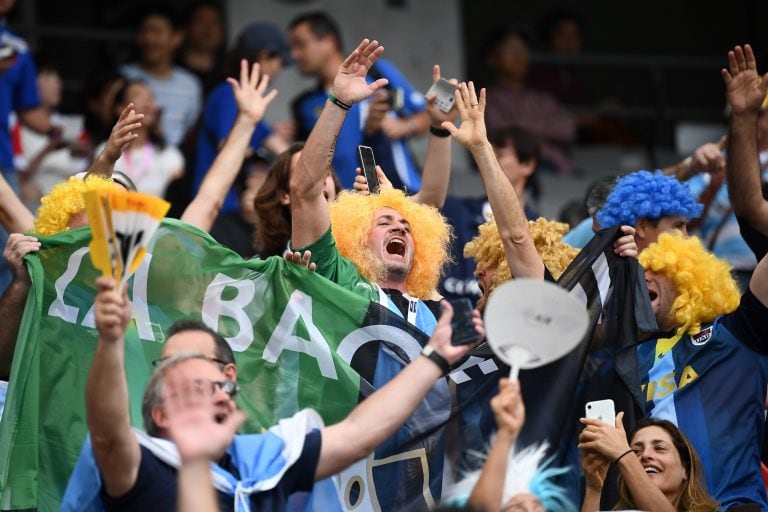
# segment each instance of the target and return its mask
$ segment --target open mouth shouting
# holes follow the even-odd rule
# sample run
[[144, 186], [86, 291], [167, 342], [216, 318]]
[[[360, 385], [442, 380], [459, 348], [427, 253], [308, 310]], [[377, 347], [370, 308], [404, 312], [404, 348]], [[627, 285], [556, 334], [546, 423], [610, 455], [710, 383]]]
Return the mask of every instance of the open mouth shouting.
[[388, 241], [385, 247], [387, 254], [399, 256], [404, 258], [406, 254], [406, 245], [405, 240], [400, 237], [394, 237]]

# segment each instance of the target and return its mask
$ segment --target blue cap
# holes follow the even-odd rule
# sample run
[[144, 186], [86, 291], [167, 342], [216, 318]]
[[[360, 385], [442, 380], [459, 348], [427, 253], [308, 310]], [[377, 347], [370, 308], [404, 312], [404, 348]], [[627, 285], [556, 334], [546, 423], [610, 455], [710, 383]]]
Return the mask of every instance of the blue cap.
[[242, 30], [237, 41], [237, 47], [256, 52], [265, 51], [276, 54], [281, 57], [284, 67], [294, 63], [288, 42], [282, 30], [277, 26], [273, 24], [265, 22], [253, 22]]

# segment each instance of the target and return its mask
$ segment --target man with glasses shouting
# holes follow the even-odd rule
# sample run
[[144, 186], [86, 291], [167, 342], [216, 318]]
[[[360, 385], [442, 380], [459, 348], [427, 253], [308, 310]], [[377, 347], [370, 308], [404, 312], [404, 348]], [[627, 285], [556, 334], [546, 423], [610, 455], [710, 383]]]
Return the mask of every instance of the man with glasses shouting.
[[[242, 418], [232, 399], [237, 391], [234, 375], [225, 373], [230, 365], [216, 350], [210, 351], [217, 338], [215, 332], [200, 327], [176, 328], [167, 343], [188, 348], [197, 341], [202, 352], [179, 352], [163, 359], [153, 373], [144, 394], [142, 412], [146, 434], [131, 429], [128, 390], [126, 378], [124, 332], [132, 314], [126, 291], [118, 292], [112, 279], [101, 277], [96, 280], [99, 291], [95, 303], [95, 317], [99, 340], [89, 375], [86, 393], [87, 417], [94, 457], [101, 477], [100, 500], [106, 510], [177, 510], [177, 468], [185, 457], [183, 447], [170, 441], [175, 420], [168, 390], [181, 386], [193, 401], [205, 403], [204, 416], [196, 418], [226, 435], [210, 437], [211, 476], [220, 510], [285, 510], [288, 496], [296, 491], [311, 491], [314, 482], [335, 474], [364, 457], [402, 425], [437, 380], [474, 345], [454, 346], [450, 343], [452, 309], [446, 301], [443, 305], [443, 313], [425, 350], [393, 379], [355, 408], [347, 418], [336, 424], [319, 429], [314, 426], [322, 423], [316, 412], [306, 409], [261, 434], [235, 435]], [[484, 335], [482, 320], [476, 310], [472, 319], [479, 339]]]

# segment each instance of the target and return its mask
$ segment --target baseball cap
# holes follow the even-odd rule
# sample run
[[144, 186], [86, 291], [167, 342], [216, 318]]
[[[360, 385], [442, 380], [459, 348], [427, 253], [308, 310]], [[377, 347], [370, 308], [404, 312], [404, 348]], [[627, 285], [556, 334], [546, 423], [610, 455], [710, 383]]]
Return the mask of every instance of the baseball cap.
[[237, 45], [239, 48], [257, 52], [264, 50], [275, 54], [281, 57], [284, 66], [290, 65], [294, 63], [290, 50], [288, 42], [283, 32], [280, 28], [273, 24], [265, 22], [254, 22], [244, 28], [241, 32], [237, 40]]

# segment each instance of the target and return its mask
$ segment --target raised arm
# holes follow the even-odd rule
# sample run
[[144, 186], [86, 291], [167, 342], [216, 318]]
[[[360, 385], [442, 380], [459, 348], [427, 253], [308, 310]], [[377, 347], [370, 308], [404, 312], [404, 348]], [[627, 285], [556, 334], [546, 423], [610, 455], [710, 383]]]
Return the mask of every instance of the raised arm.
[[387, 84], [387, 80], [382, 78], [370, 84], [366, 83], [366, 74], [375, 61], [380, 57], [385, 49], [376, 42], [364, 39], [352, 53], [347, 57], [339, 68], [332, 87], [332, 94], [336, 102], [329, 99], [310, 134], [296, 166], [292, 171], [290, 184], [291, 198], [292, 232], [291, 243], [292, 247], [304, 247], [318, 240], [330, 227], [330, 217], [327, 202], [323, 195], [323, 185], [324, 179], [330, 168], [338, 136], [350, 106], [363, 100]]
[[87, 419], [92, 441], [94, 456], [101, 473], [107, 494], [114, 497], [121, 496], [131, 489], [136, 482], [141, 456], [138, 441], [131, 430], [129, 399], [124, 360], [125, 344], [124, 333], [131, 316], [131, 308], [125, 287], [121, 292], [115, 290], [115, 281], [109, 278], [99, 277], [96, 282], [99, 290], [95, 303], [95, 318], [99, 339], [89, 374], [86, 389], [86, 405]]
[[[315, 477], [318, 480], [336, 473], [368, 455], [379, 445], [389, 437], [403, 424], [443, 373], [441, 366], [426, 357], [419, 356], [407, 366], [392, 380], [361, 403], [341, 422], [323, 429], [321, 451]], [[460, 360], [474, 344], [459, 346], [453, 346], [450, 341], [452, 331], [451, 322], [453, 311], [449, 303], [443, 302], [444, 311], [425, 350], [433, 350], [446, 365], [450, 365]], [[475, 309], [473, 320], [479, 339], [485, 334], [480, 314]]]
[[39, 251], [40, 243], [36, 238], [18, 233], [11, 233], [3, 253], [12, 274], [12, 280], [0, 298], [0, 325], [4, 326], [0, 330], [0, 379], [8, 381], [20, 325], [31, 283], [29, 274], [23, 259], [29, 253]]
[[248, 63], [244, 58], [241, 62], [240, 78], [239, 82], [232, 78], [227, 79], [232, 88], [238, 108], [238, 114], [225, 142], [207, 173], [195, 197], [182, 214], [181, 219], [205, 231], [209, 231], [217, 216], [227, 194], [239, 172], [246, 154], [251, 137], [258, 122], [262, 119], [267, 108], [277, 95], [277, 90], [266, 92], [269, 82], [268, 75], [260, 76], [258, 63], [253, 64], [249, 74]]
[[[422, 186], [419, 192], [414, 195], [413, 199], [420, 203], [440, 208], [444, 205], [449, 186], [451, 167], [451, 143], [450, 132], [446, 132], [441, 123], [447, 122], [453, 123], [457, 117], [458, 111], [455, 105], [447, 114], [436, 106], [436, 95], [432, 94], [426, 98], [427, 102], [427, 115], [429, 120], [430, 132], [427, 151], [422, 178]], [[433, 82], [441, 79], [440, 66], [435, 64], [432, 74]], [[457, 85], [456, 80], [451, 80], [452, 84]]]
[[504, 491], [505, 478], [510, 451], [514, 446], [519, 432], [522, 428], [525, 420], [525, 409], [521, 394], [519, 380], [511, 381], [502, 378], [499, 383], [499, 392], [491, 401], [491, 407], [495, 415], [497, 426], [497, 433], [479, 478], [469, 498], [469, 504], [474, 508], [488, 512], [497, 512], [501, 510]]
[[763, 199], [761, 173], [758, 156], [757, 137], [757, 118], [762, 104], [768, 91], [768, 75], [761, 77], [757, 72], [757, 67], [753, 51], [749, 44], [743, 47], [737, 46], [728, 53], [730, 71], [724, 68], [722, 74], [726, 87], [728, 102], [731, 108], [730, 132], [727, 161], [727, 169], [731, 204], [737, 216], [744, 218], [757, 230], [768, 236], [768, 203]]
[[120, 115], [117, 122], [112, 130], [105, 146], [100, 153], [94, 160], [87, 171], [87, 175], [94, 174], [106, 176], [111, 176], [115, 164], [122, 154], [129, 146], [132, 141], [138, 136], [137, 131], [142, 126], [141, 121], [144, 117], [144, 114], [135, 112], [133, 103], [129, 103], [123, 110]]
[[10, 233], [20, 233], [30, 230], [34, 224], [34, 216], [25, 206], [1, 174], [0, 175], [0, 224]]
[[461, 124], [459, 128], [448, 122], [443, 123], [443, 127], [449, 130], [456, 141], [470, 151], [478, 166], [498, 229], [503, 243], [508, 264], [514, 277], [544, 278], [544, 264], [536, 249], [529, 231], [528, 224], [524, 211], [512, 185], [503, 172], [487, 137], [484, 117], [486, 106], [486, 90], [481, 88], [479, 99], [476, 95], [474, 85], [471, 81], [468, 85], [463, 82], [455, 93], [457, 106], [461, 117]]

